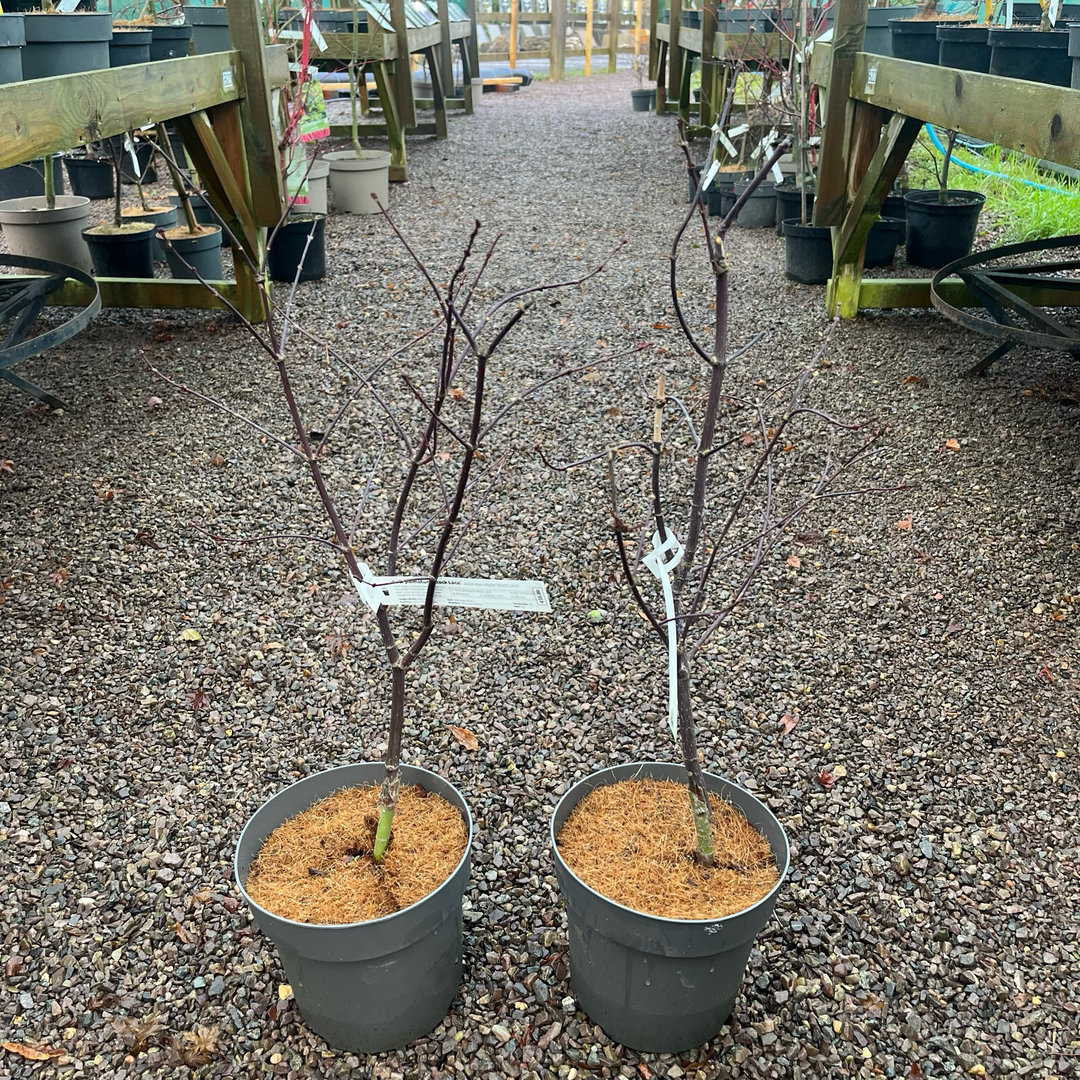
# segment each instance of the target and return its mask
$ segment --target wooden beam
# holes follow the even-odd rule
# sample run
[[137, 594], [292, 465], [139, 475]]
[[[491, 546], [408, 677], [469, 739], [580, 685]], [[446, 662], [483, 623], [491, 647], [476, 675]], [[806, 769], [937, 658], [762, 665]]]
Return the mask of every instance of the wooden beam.
[[715, 57], [715, 48], [718, 24], [717, 19], [717, 0], [705, 0], [702, 7], [702, 48], [700, 60], [701, 78], [699, 121], [702, 126], [710, 127], [716, 119], [716, 110], [719, 106], [717, 94], [719, 67]]
[[244, 85], [238, 51], [183, 58], [2, 85], [0, 95], [0, 168], [16, 165], [36, 157], [88, 143], [239, 98]]
[[650, 0], [649, 7], [648, 72], [649, 80], [657, 81], [658, 50], [658, 0]]
[[[931, 308], [930, 278], [904, 279], [875, 278], [862, 280], [859, 292], [858, 309]], [[1014, 290], [1019, 297], [1039, 307], [1080, 307], [1080, 295], [1076, 290], [1047, 287], [1034, 287], [1016, 286]], [[983, 305], [959, 277], [949, 277], [941, 283], [937, 294], [947, 303], [956, 308], [978, 308]]]
[[518, 23], [520, 0], [510, 0], [509, 52], [509, 63], [511, 68], [516, 67], [518, 44]]
[[549, 0], [551, 7], [550, 51], [549, 70], [551, 81], [562, 81], [565, 77], [566, 35], [567, 0]]
[[830, 56], [830, 70], [829, 83], [831, 87], [823, 119], [824, 127], [813, 217], [814, 225], [840, 225], [846, 209], [848, 169], [848, 141], [853, 109], [849, 96], [836, 88], [851, 86], [856, 56], [861, 52], [864, 43], [867, 7], [867, 0], [837, 0], [833, 40]]
[[[591, 65], [593, 42], [594, 0], [585, 0], [585, 37], [584, 44], [585, 48], [584, 75], [588, 77], [591, 73]], [[512, 6], [517, 0], [511, 0]]]
[[849, 84], [852, 97], [1030, 155], [1073, 167], [1080, 167], [1080, 90], [916, 63], [864, 53], [856, 56]]
[[316, 60], [328, 59], [351, 63], [355, 52], [358, 61], [371, 61], [383, 59], [395, 59], [398, 54], [398, 41], [395, 32], [380, 31], [352, 34], [347, 32], [335, 33], [324, 33], [326, 48], [312, 57]]
[[454, 80], [451, 31], [449, 15], [448, 0], [437, 0], [437, 8], [440, 31], [440, 41], [436, 52], [439, 62], [443, 93], [447, 97], [454, 97]]
[[607, 0], [609, 20], [608, 67], [608, 74], [616, 72], [621, 0]]
[[271, 102], [271, 90], [259, 3], [255, 0], [232, 0], [227, 9], [231, 40], [240, 54], [244, 81], [244, 93], [241, 108], [244, 141], [249, 167], [253, 216], [257, 225], [272, 226], [281, 218], [285, 207], [280, 158]]
[[479, 47], [477, 31], [477, 13], [476, 0], [466, 0], [465, 9], [470, 22], [468, 35], [464, 42], [464, 47], [467, 52], [472, 78], [480, 78], [479, 57]]
[[[102, 301], [102, 306], [111, 308], [214, 309], [227, 310], [226, 306], [199, 281], [162, 278], [158, 279], [96, 278]], [[92, 290], [70, 278], [48, 301], [49, 306], [84, 307], [92, 300]], [[235, 304], [237, 300], [236, 284], [230, 281], [210, 282], [226, 299]], [[14, 275], [4, 281], [16, 282], [20, 279]]]
[[391, 158], [389, 173], [389, 180], [403, 182], [407, 180], [407, 162], [405, 138], [391, 73], [387, 62], [378, 62], [373, 65], [373, 72], [379, 93]]

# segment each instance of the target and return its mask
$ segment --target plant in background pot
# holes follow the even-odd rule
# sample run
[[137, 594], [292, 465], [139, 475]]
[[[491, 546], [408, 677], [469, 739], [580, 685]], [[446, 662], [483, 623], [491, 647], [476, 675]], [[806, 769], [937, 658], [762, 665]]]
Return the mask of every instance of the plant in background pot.
[[637, 87], [631, 90], [631, 100], [633, 112], [646, 112], [655, 107], [655, 89], [646, 88], [644, 83], [648, 68], [648, 56], [636, 55], [632, 59], [632, 69], [637, 82]]
[[42, 259], [71, 266], [88, 273], [93, 269], [89, 251], [81, 234], [90, 211], [90, 200], [83, 196], [57, 194], [57, 185], [62, 180], [59, 158], [50, 158], [47, 168], [43, 162], [43, 194], [0, 200], [0, 226], [11, 254]]
[[114, 166], [101, 142], [88, 145], [82, 153], [64, 156], [64, 161], [73, 194], [84, 196], [92, 200], [113, 198], [114, 194]]
[[904, 197], [907, 221], [906, 231], [907, 261], [912, 265], [937, 268], [970, 254], [985, 196], [981, 192], [948, 188], [949, 172], [957, 135], [953, 130], [949, 135], [942, 166], [938, 171], [936, 157], [932, 159], [939, 178], [938, 189], [909, 191]]
[[155, 228], [153, 223], [145, 221], [126, 221], [122, 215], [121, 154], [124, 152], [111, 143], [112, 149], [112, 166], [114, 170], [114, 198], [112, 220], [84, 229], [82, 235], [89, 248], [96, 275], [100, 277], [129, 277], [152, 278], [154, 274], [152, 251]]
[[[274, 942], [305, 1023], [336, 1048], [373, 1053], [404, 1045], [441, 1022], [460, 985], [462, 962], [462, 900], [469, 873], [472, 822], [464, 797], [444, 778], [401, 761], [407, 714], [407, 684], [424, 651], [447, 623], [436, 615], [441, 606], [550, 611], [543, 583], [445, 579], [447, 568], [459, 555], [478, 512], [498, 491], [508, 457], [506, 442], [492, 448], [493, 434], [520, 403], [588, 365], [542, 377], [512, 395], [493, 377], [495, 357], [537, 298], [552, 289], [578, 286], [600, 271], [600, 266], [571, 281], [521, 289], [492, 302], [481, 315], [470, 311], [494, 250], [477, 251], [478, 222], [460, 259], [441, 286], [388, 217], [388, 223], [419, 269], [438, 305], [434, 323], [365, 371], [333, 344], [303, 331], [305, 362], [295, 367], [287, 357], [294, 327], [293, 294], [277, 305], [262, 285], [267, 322], [261, 329], [237, 314], [277, 373], [279, 418], [254, 420], [157, 372], [168, 383], [216, 405], [307, 471], [327, 526], [321, 535], [293, 534], [275, 522], [272, 539], [315, 543], [346, 571], [383, 654], [388, 687], [383, 761], [349, 765], [308, 776], [268, 800], [245, 825], [236, 850], [235, 879], [263, 932]], [[327, 416], [305, 416], [311, 376], [347, 387]], [[311, 342], [321, 360], [308, 370]], [[430, 362], [410, 351], [422, 341]], [[347, 512], [341, 497], [355, 498]]]
[[[159, 226], [158, 235], [165, 252], [165, 257], [172, 275], [176, 279], [200, 279], [206, 281], [220, 281], [223, 275], [221, 256], [222, 230], [219, 224], [206, 224], [199, 221], [185, 182], [171, 153], [168, 133], [160, 122], [156, 127], [158, 151], [166, 162], [184, 222], [171, 226]], [[204, 196], [195, 196], [201, 199], [203, 205], [209, 208]]]
[[324, 156], [330, 167], [330, 185], [335, 210], [347, 214], [366, 215], [378, 213], [389, 202], [389, 170], [391, 159], [389, 152], [374, 150], [365, 151], [361, 146], [359, 134], [359, 79], [366, 78], [363, 58], [359, 54], [360, 50], [359, 33], [360, 13], [358, 8], [353, 24], [353, 54], [348, 67], [351, 111], [351, 149], [331, 152]]
[[[677, 273], [678, 248], [695, 213], [691, 204], [672, 243], [670, 285], [675, 314], [690, 346], [707, 368], [700, 388], [687, 376], [701, 409], [677, 399], [661, 377], [651, 403], [652, 440], [632, 442], [559, 468], [606, 460], [606, 484], [621, 575], [666, 655], [668, 672], [667, 718], [683, 764], [635, 763], [604, 770], [571, 787], [556, 808], [551, 826], [557, 877], [567, 906], [572, 988], [583, 1010], [615, 1041], [645, 1052], [678, 1052], [711, 1040], [731, 1014], [755, 936], [768, 921], [788, 867], [788, 844], [779, 821], [764, 803], [730, 780], [704, 771], [694, 712], [694, 671], [707, 661], [709, 639], [743, 602], [759, 570], [767, 563], [783, 572], [783, 561], [771, 562], [778, 546], [789, 542], [791, 526], [812, 508], [843, 493], [838, 482], [864, 460], [880, 433], [872, 425], [842, 423], [808, 400], [812, 375], [829, 337], [805, 371], [769, 390], [755, 372], [740, 373], [739, 389], [728, 388], [732, 366], [756, 341], [730, 355], [727, 338], [731, 258], [723, 242], [739, 209], [737, 205], [716, 230], [698, 208], [714, 281], [715, 333], [712, 343], [698, 343], [688, 326], [699, 319], [684, 313]], [[640, 570], [642, 563], [657, 580], [658, 603], [649, 598]], [[648, 470], [635, 469], [633, 453], [647, 456]], [[753, 179], [759, 184], [781, 151]]]

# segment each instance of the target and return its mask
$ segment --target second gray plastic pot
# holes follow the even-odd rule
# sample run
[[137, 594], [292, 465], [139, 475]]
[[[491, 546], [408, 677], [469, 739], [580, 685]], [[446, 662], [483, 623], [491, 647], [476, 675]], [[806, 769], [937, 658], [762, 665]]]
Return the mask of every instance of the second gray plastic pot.
[[636, 763], [599, 770], [570, 789], [557, 806], [551, 822], [551, 839], [558, 883], [567, 907], [572, 989], [582, 1009], [615, 1041], [642, 1052], [673, 1053], [696, 1047], [715, 1037], [732, 1012], [755, 938], [770, 918], [789, 866], [789, 845], [782, 826], [768, 808], [746, 790], [716, 775], [705, 774], [707, 788], [736, 806], [767, 839], [776, 862], [780, 881], [764, 899], [740, 913], [713, 920], [675, 920], [644, 914], [608, 900], [577, 877], [560, 857], [556, 838], [569, 815], [583, 797], [596, 788], [635, 778], [686, 781], [683, 767], [665, 763]]
[[[776, 206], [775, 185], [771, 182], [763, 182], [758, 185], [740, 210], [735, 222], [742, 228], [758, 228], [775, 227]], [[735, 181], [734, 190], [736, 200], [742, 196], [751, 181], [747, 180]]]
[[185, 223], [166, 231], [167, 244], [162, 244], [172, 278], [183, 280], [192, 280], [200, 277], [207, 281], [221, 281], [223, 276], [221, 254], [222, 232], [219, 226], [200, 226], [207, 231], [191, 236]]
[[459, 865], [440, 887], [418, 902], [391, 915], [366, 922], [341, 925], [312, 925], [281, 918], [255, 904], [243, 889], [252, 861], [267, 837], [277, 826], [342, 788], [381, 784], [385, 770], [381, 763], [359, 763], [328, 770], [300, 780], [266, 802], [249, 821], [240, 837], [235, 860], [235, 879], [261, 930], [274, 942], [305, 1023], [336, 1049], [373, 1053], [401, 1047], [431, 1031], [443, 1020], [458, 990], [462, 975], [462, 899], [469, 875], [473, 821], [461, 793], [438, 775], [417, 767], [402, 766], [403, 784], [421, 784], [427, 791], [441, 796], [462, 812], [469, 843]]

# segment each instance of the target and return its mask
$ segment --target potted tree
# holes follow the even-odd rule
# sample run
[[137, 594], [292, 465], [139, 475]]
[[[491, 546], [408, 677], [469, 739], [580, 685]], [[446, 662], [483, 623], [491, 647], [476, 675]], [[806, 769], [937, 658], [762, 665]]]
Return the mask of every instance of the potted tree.
[[[706, 365], [703, 416], [696, 417], [658, 381], [653, 407], [652, 440], [636, 440], [558, 468], [603, 461], [615, 544], [624, 581], [668, 659], [668, 718], [682, 765], [642, 761], [603, 770], [570, 787], [555, 811], [550, 827], [558, 882], [567, 905], [572, 987], [580, 1006], [613, 1040], [646, 1052], [675, 1052], [699, 1045], [714, 1037], [731, 1012], [755, 936], [767, 922], [787, 870], [789, 846], [779, 821], [761, 801], [731, 781], [705, 771], [699, 753], [692, 692], [694, 667], [702, 662], [703, 646], [746, 597], [756, 575], [804, 512], [839, 493], [836, 483], [868, 452], [879, 432], [870, 426], [840, 422], [804, 400], [818, 355], [800, 375], [757, 399], [734, 393], [725, 386], [733, 364], [747, 349], [730, 352], [727, 339], [730, 263], [723, 240], [739, 210], [737, 204], [715, 231], [700, 208], [690, 205], [673, 242], [671, 288], [674, 311], [690, 346]], [[708, 344], [695, 340], [682, 306], [675, 270], [679, 245], [697, 208], [715, 283], [715, 335]], [[641, 498], [623, 496], [627, 475], [635, 472], [632, 454], [645, 456], [649, 467], [634, 486]], [[643, 564], [658, 580], [659, 604], [652, 602], [637, 569]], [[646, 529], [640, 534], [627, 510], [645, 501]], [[687, 527], [676, 529], [672, 503], [684, 499]], [[643, 552], [631, 538], [651, 532], [650, 550]], [[780, 147], [750, 184], [762, 182]], [[680, 463], [693, 462], [690, 476], [678, 476]], [[856, 445], [841, 453], [845, 435]], [[665, 422], [671, 405], [677, 420]]]
[[209, 204], [203, 195], [190, 196], [184, 179], [171, 152], [169, 136], [163, 123], [156, 125], [157, 149], [165, 161], [176, 192], [176, 202], [183, 215], [183, 223], [161, 227], [159, 234], [170, 272], [176, 279], [191, 279], [200, 278], [206, 281], [219, 281], [222, 277], [221, 247], [223, 230], [216, 224], [208, 224], [199, 220], [194, 204], [194, 197], [209, 209]]
[[949, 135], [941, 169], [933, 158], [939, 181], [937, 189], [908, 191], [904, 197], [906, 209], [907, 259], [911, 265], [935, 268], [943, 266], [970, 253], [974, 240], [985, 195], [976, 191], [948, 188], [949, 171], [958, 132], [952, 131]]
[[[341, 363], [358, 380], [326, 421], [305, 416], [287, 355], [293, 325], [292, 298], [276, 306], [264, 288], [265, 330], [238, 316], [277, 372], [289, 437], [157, 372], [167, 383], [217, 405], [306, 468], [324, 513], [329, 535], [293, 537], [314, 542], [345, 569], [381, 646], [391, 689], [383, 761], [346, 765], [303, 778], [266, 802], [246, 824], [236, 849], [235, 880], [263, 932], [275, 943], [305, 1022], [337, 1048], [374, 1053], [405, 1044], [440, 1022], [459, 986], [462, 961], [462, 898], [469, 871], [472, 822], [465, 799], [444, 777], [401, 762], [409, 679], [424, 649], [441, 632], [436, 610], [443, 605], [530, 611], [550, 610], [543, 584], [444, 578], [474, 519], [465, 510], [491, 497], [506, 461], [481, 449], [516, 405], [584, 366], [539, 379], [512, 399], [500, 398], [498, 385], [489, 386], [494, 356], [541, 292], [584, 283], [600, 266], [570, 282], [522, 289], [495, 301], [477, 318], [469, 310], [493, 251], [477, 251], [478, 223], [445, 286], [413, 255], [437, 303], [437, 321], [418, 339], [435, 341], [429, 366], [408, 356], [409, 344], [363, 373], [328, 342], [319, 343], [330, 369]], [[348, 494], [366, 473], [356, 505], [347, 516], [335, 490]], [[395, 491], [383, 514], [373, 493], [389, 483]], [[363, 438], [349, 442], [349, 424], [360, 426]], [[388, 223], [411, 256], [414, 250], [388, 218]]]
[[107, 12], [81, 11], [63, 12], [56, 10], [26, 12], [23, 22], [26, 45], [22, 51], [23, 79], [28, 80], [110, 68], [109, 44], [111, 40], [113, 16]]
[[92, 200], [112, 198], [114, 194], [114, 165], [107, 155], [101, 143], [91, 143], [80, 153], [73, 153], [63, 158], [73, 194], [84, 196]]
[[987, 40], [990, 50], [989, 74], [1060, 86], [1070, 86], [1072, 65], [1068, 51], [1069, 30], [1055, 28], [1050, 17], [1050, 0], [1039, 0], [1040, 16], [1036, 25], [1016, 25], [990, 28]]
[[156, 228], [152, 222], [125, 220], [122, 213], [121, 156], [124, 151], [112, 143], [112, 164], [114, 172], [114, 196], [112, 220], [84, 229], [81, 233], [89, 248], [95, 272], [100, 277], [137, 277], [150, 278], [154, 276], [152, 246]]
[[359, 79], [366, 78], [363, 60], [360, 56], [359, 30], [361, 13], [354, 8], [352, 56], [348, 68], [351, 111], [351, 149], [336, 151], [323, 155], [330, 168], [330, 185], [335, 209], [340, 212], [359, 215], [379, 213], [379, 207], [388, 205], [390, 152], [362, 149], [359, 137]]
[[648, 67], [648, 58], [639, 54], [632, 57], [632, 69], [637, 82], [637, 87], [631, 90], [631, 102], [633, 111], [640, 112], [648, 112], [655, 107], [655, 90], [644, 86], [644, 82]]
[[59, 156], [43, 162], [43, 194], [0, 200], [0, 226], [11, 254], [40, 258], [71, 266], [88, 273], [93, 269], [89, 251], [81, 234], [90, 211], [90, 200], [84, 196], [57, 194], [57, 188], [62, 178]]

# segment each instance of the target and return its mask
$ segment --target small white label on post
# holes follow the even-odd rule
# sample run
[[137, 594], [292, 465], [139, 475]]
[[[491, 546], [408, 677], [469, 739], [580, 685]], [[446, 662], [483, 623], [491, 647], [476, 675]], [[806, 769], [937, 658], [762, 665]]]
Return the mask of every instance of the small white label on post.
[[864, 93], [871, 94], [875, 93], [876, 81], [879, 67], [875, 64], [869, 67], [865, 86]]
[[231, 68], [222, 71], [221, 80], [223, 90], [229, 91], [233, 89], [234, 83], [234, 79], [232, 69]]
[[[543, 582], [532, 580], [525, 581], [508, 579], [474, 579], [451, 577], [441, 577], [435, 587], [434, 602], [435, 606], [479, 608], [493, 610], [548, 612], [552, 610], [546, 587]], [[365, 580], [353, 579], [353, 583], [362, 599], [374, 610], [383, 605], [394, 606], [424, 606], [428, 588], [428, 578], [403, 576], [377, 579], [364, 564], [358, 564]]]

